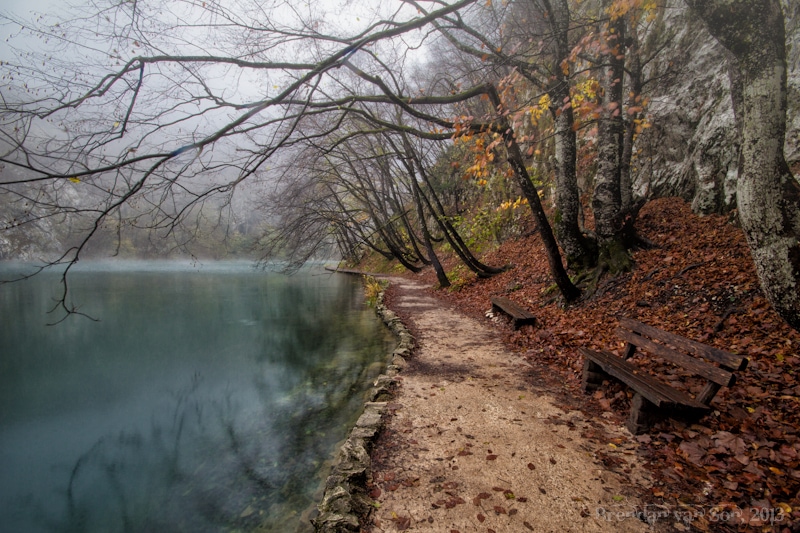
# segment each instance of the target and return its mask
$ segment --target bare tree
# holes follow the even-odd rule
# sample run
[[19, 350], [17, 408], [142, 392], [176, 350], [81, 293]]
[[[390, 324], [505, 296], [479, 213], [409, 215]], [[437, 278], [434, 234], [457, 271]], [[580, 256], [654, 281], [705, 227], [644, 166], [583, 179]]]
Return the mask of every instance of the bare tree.
[[[526, 166], [525, 139], [514, 120], [537, 95], [550, 94], [559, 142], [557, 235], [580, 256], [583, 243], [575, 218], [571, 142], [569, 77], [562, 57], [579, 31], [565, 1], [532, 1], [540, 16], [532, 25], [533, 36], [547, 36], [542, 47], [525, 48], [503, 28], [512, 4], [457, 0], [404, 1], [362, 12], [365, 20], [341, 24], [311, 3], [234, 1], [95, 0], [88, 15], [80, 14], [51, 25], [34, 25], [4, 17], [56, 45], [45, 54], [27, 54], [0, 66], [0, 163], [9, 170], [0, 179], [0, 191], [15, 205], [31, 205], [23, 221], [63, 220], [64, 215], [81, 215], [86, 225], [78, 240], [51, 262], [71, 267], [110, 220], [134, 217], [137, 225], [175, 235], [194, 222], [213, 197], [234, 203], [236, 191], [251, 183], [270, 179], [310, 146], [346, 147], [375, 141], [360, 125], [351, 142], [344, 128], [358, 119], [377, 133], [388, 132], [437, 142], [465, 135], [486, 135], [486, 161], [499, 155], [528, 201], [544, 240], [553, 277], [568, 301], [580, 294], [566, 274], [558, 245]], [[797, 325], [798, 187], [781, 154], [786, 103], [782, 16], [777, 0], [686, 2], [706, 19], [712, 31], [737, 59], [743, 80], [742, 113], [743, 147], [739, 197], [740, 215], [766, 293], [790, 323]], [[421, 186], [427, 165], [405, 166], [399, 142], [395, 159], [347, 157], [335, 162], [336, 182], [303, 175], [295, 184], [315, 223], [295, 228], [294, 237], [306, 239], [298, 258], [319, 249], [317, 243], [337, 242], [346, 250], [366, 241], [387, 253], [404, 257], [412, 267], [430, 260], [416, 197], [435, 221], [447, 223], [430, 191]], [[613, 109], [607, 107], [608, 143], [600, 159], [609, 163], [599, 176], [594, 198], [601, 241], [625, 228], [619, 220], [630, 200], [626, 191], [624, 138]], [[443, 35], [455, 48], [473, 56], [472, 73], [422, 86], [402, 77], [413, 52], [434, 35]], [[619, 59], [628, 44], [619, 38], [628, 27], [619, 27], [607, 62], [606, 93], [617, 92], [627, 74], [639, 70]], [[371, 222], [364, 224], [346, 202], [361, 196], [369, 200]], [[513, 76], [525, 77], [536, 91], [518, 91]], [[494, 59], [488, 76], [479, 66], [485, 54]], [[612, 10], [632, 4], [619, 0], [605, 3]], [[492, 32], [478, 32], [472, 22], [485, 24]], [[622, 97], [616, 94], [607, 101], [621, 107]], [[399, 171], [418, 182], [398, 181]], [[368, 233], [381, 232], [380, 239], [370, 239]], [[366, 180], [372, 172], [381, 180]]]
[[[22, 171], [0, 182], [4, 193], [33, 201], [42, 219], [80, 211], [91, 221], [80, 240], [51, 263], [73, 265], [106, 221], [132, 205], [151, 218], [148, 225], [168, 231], [184, 223], [195, 205], [215, 195], [228, 195], [248, 181], [264, 178], [279, 153], [307, 140], [303, 126], [310, 121], [324, 125], [308, 134], [318, 139], [335, 131], [357, 102], [379, 101], [397, 106], [402, 95], [354, 91], [337, 74], [371, 60], [387, 70], [372, 50], [424, 29], [433, 20], [455, 10], [470, 8], [476, 0], [462, 0], [447, 4], [431, 2], [436, 9], [426, 16], [402, 7], [353, 31], [326, 30], [325, 22], [282, 1], [250, 3], [194, 2], [108, 2], [97, 0], [93, 13], [30, 29], [57, 45], [54, 51], [32, 61], [30, 55], [2, 65], [4, 78], [11, 82], [2, 92], [0, 111], [0, 164]], [[430, 116], [434, 123], [446, 128], [449, 122]], [[63, 299], [65, 311], [74, 311]]]
[[[400, 8], [388, 19], [380, 19], [353, 35], [324, 34], [317, 30], [322, 21], [302, 16], [293, 27], [276, 25], [272, 17], [281, 8], [297, 13], [286, 3], [251, 6], [238, 17], [215, 2], [170, 4], [171, 26], [150, 34], [141, 29], [146, 10], [159, 3], [108, 4], [92, 18], [72, 21], [74, 32], [103, 26], [117, 45], [102, 60], [110, 59], [114, 66], [94, 79], [75, 69], [54, 79], [45, 72], [16, 64], [8, 67], [21, 76], [37, 74], [51, 89], [40, 98], [8, 97], [0, 113], [4, 124], [4, 140], [9, 147], [0, 162], [30, 171], [30, 177], [3, 183], [3, 187], [55, 187], [67, 182], [99, 190], [98, 203], [91, 210], [94, 223], [81, 242], [53, 262], [69, 264], [64, 276], [106, 219], [136, 201], [151, 207], [154, 224], [169, 228], [181, 223], [193, 205], [215, 194], [226, 194], [258, 174], [282, 151], [338, 132], [347, 117], [359, 116], [376, 126], [435, 140], [449, 139], [459, 127], [482, 131], [507, 129], [500, 109], [486, 115], [487, 120], [468, 124], [440, 116], [436, 111], [450, 113], [453, 105], [479, 99], [495, 90], [486, 84], [433, 96], [414, 94], [404, 82], [393, 78], [395, 68], [380, 57], [377, 48], [395, 38], [420, 31], [445, 15], [473, 7], [474, 0], [462, 0], [448, 4], [433, 1], [431, 12]], [[226, 75], [249, 76], [265, 81], [274, 78], [273, 85], [255, 90], [255, 96], [220, 86], [221, 68]], [[63, 126], [74, 113], [82, 128], [52, 137], [40, 123], [57, 120]], [[383, 120], [370, 112], [369, 105], [388, 104], [398, 109], [403, 122]], [[238, 170], [231, 180], [203, 179], [204, 174], [223, 165]], [[183, 27], [202, 28], [209, 36], [198, 44], [187, 41], [180, 31]], [[227, 43], [215, 33], [220, 28], [239, 30], [245, 36]], [[398, 240], [389, 227], [382, 224], [384, 243]], [[126, 59], [120, 51], [123, 45], [137, 47], [137, 53]], [[291, 62], [273, 59], [288, 52], [299, 59]], [[56, 202], [48, 206], [57, 214], [67, 207]], [[570, 282], [561, 268], [559, 286]], [[161, 209], [166, 200], [176, 204], [173, 210]], [[500, 272], [475, 262], [486, 273]], [[64, 30], [61, 43], [75, 37]], [[66, 82], [68, 75], [80, 81], [77, 85]], [[559, 254], [554, 241], [548, 250]], [[402, 248], [391, 252], [403, 257]], [[560, 256], [551, 262], [560, 266]]]
[[[601, 38], [603, 43], [601, 86], [603, 91], [603, 100], [599, 123], [598, 140], [598, 160], [592, 202], [601, 262], [615, 272], [630, 269], [630, 259], [621, 235], [622, 223], [622, 207], [621, 178], [624, 125], [623, 120], [623, 90], [626, 24], [624, 17], [610, 17]], [[607, 8], [614, 2], [606, 1], [603, 6]]]

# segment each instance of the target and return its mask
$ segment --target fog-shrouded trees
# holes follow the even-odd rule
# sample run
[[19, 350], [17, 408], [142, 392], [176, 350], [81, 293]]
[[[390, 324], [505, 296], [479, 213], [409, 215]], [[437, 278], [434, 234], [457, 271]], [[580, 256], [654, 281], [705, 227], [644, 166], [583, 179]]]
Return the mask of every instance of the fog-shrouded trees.
[[[433, 140], [451, 139], [455, 131], [506, 131], [500, 109], [492, 108], [476, 120], [453, 119], [454, 107], [488, 95], [496, 89], [484, 84], [428, 95], [393, 77], [406, 59], [408, 47], [398, 53], [395, 38], [423, 40], [431, 22], [458, 10], [483, 9], [470, 0], [451, 3], [431, 2], [429, 12], [400, 3], [398, 9], [354, 32], [348, 29], [323, 33], [327, 22], [310, 8], [308, 14], [279, 1], [273, 4], [171, 3], [97, 3], [95, 13], [38, 30], [63, 46], [81, 52], [76, 64], [63, 63], [54, 56], [44, 57], [42, 68], [21, 62], [8, 64], [7, 79], [26, 79], [7, 93], [2, 113], [5, 150], [2, 163], [29, 171], [27, 177], [2, 183], [11, 195], [25, 187], [58, 188], [67, 183], [97, 192], [97, 202], [89, 207], [56, 200], [45, 205], [55, 213], [71, 210], [86, 212], [94, 222], [82, 241], [55, 261], [72, 264], [104, 222], [130, 204], [143, 205], [159, 228], [180, 225], [195, 204], [213, 195], [226, 194], [264, 173], [269, 162], [292, 156], [292, 149], [338, 133], [347, 118], [357, 116], [373, 126]], [[376, 211], [375, 228], [393, 256], [406, 257], [400, 241], [414, 249], [417, 242], [408, 223], [400, 233], [386, 219], [390, 212]], [[378, 104], [395, 108], [403, 121], [385, 120], [367, 108]], [[499, 271], [470, 258], [470, 264], [486, 275]], [[222, 167], [237, 171], [224, 180], [215, 175]], [[557, 257], [562, 285], [570, 283]], [[419, 255], [416, 249], [405, 265], [412, 268]], [[350, 168], [353, 177], [368, 168]], [[432, 216], [446, 227], [446, 216]]]
[[[16, 58], [2, 64], [5, 86], [0, 111], [2, 164], [17, 171], [0, 183], [4, 195], [29, 201], [41, 220], [80, 212], [88, 222], [84, 234], [53, 263], [75, 263], [106, 222], [133, 205], [153, 228], [176, 228], [186, 222], [196, 206], [215, 196], [228, 195], [269, 173], [269, 167], [287, 166], [287, 159], [299, 154], [294, 148], [337, 132], [347, 117], [361, 113], [356, 106], [361, 102], [393, 106], [415, 116], [413, 94], [393, 94], [367, 72], [374, 64], [384, 73], [403, 68], [404, 52], [396, 53], [400, 37], [420, 43], [431, 20], [458, 9], [470, 9], [475, 0], [461, 0], [450, 5], [433, 2], [434, 11], [426, 17], [400, 3], [380, 12], [362, 6], [351, 16], [320, 13], [312, 6], [297, 8], [290, 2], [94, 2], [89, 13], [31, 27], [24, 21], [4, 19], [52, 45], [40, 53], [20, 51]], [[426, 113], [420, 119], [442, 129], [453, 123]], [[391, 67], [378, 58], [381, 53], [392, 61]], [[470, 93], [451, 100], [473, 97]]]
[[[80, 219], [81, 234], [51, 263], [71, 265], [84, 255], [91, 241], [132, 219], [139, 226], [182, 238], [209, 222], [209, 206], [265, 205], [262, 250], [294, 267], [332, 247], [354, 258], [366, 247], [415, 270], [432, 263], [443, 286], [448, 283], [432, 243], [443, 242], [478, 276], [490, 276], [503, 269], [480, 262], [453, 222], [463, 207], [461, 188], [447, 185], [448, 178], [481, 185], [498, 176], [515, 185], [525, 199], [544, 243], [552, 277], [567, 301], [581, 294], [566, 270], [603, 272], [629, 269], [628, 248], [639, 243], [632, 228], [647, 187], [635, 174], [636, 136], [646, 125], [648, 65], [670, 39], [658, 22], [663, 7], [651, 0], [510, 0], [401, 0], [379, 3], [344, 0], [333, 13], [325, 2], [186, 0], [93, 0], [80, 10], [51, 21], [28, 22], [3, 14], [4, 28], [13, 28], [12, 43], [23, 42], [0, 63], [0, 155], [2, 204], [15, 206], [16, 223]], [[743, 144], [739, 199], [740, 214], [763, 284], [776, 307], [797, 328], [797, 185], [780, 154], [786, 105], [786, 74], [780, 6], [776, 0], [695, 2], [688, 0], [737, 60], [744, 80], [741, 111]], [[545, 190], [553, 191], [553, 214], [545, 214]], [[593, 153], [593, 163], [580, 170], [578, 154]], [[583, 227], [583, 212], [591, 208], [595, 226]], [[457, 154], [464, 166], [448, 164]], [[41, 42], [25, 51], [32, 38]]]

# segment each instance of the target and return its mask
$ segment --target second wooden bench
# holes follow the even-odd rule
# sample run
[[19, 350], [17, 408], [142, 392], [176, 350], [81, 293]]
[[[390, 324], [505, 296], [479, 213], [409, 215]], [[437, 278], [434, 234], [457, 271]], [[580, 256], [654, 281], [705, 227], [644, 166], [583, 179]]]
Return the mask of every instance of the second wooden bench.
[[[623, 382], [635, 391], [627, 426], [634, 435], [646, 431], [663, 416], [676, 416], [697, 420], [711, 410], [710, 403], [721, 387], [734, 385], [736, 377], [733, 372], [744, 370], [748, 363], [748, 359], [656, 328], [634, 320], [622, 318], [616, 333], [626, 344], [622, 358], [606, 351], [595, 351], [580, 347], [585, 359], [583, 371], [583, 388], [586, 393], [598, 388], [602, 382], [610, 376]], [[706, 382], [704, 388], [695, 396], [665, 383], [628, 360], [638, 348], [643, 350], [691, 373]]]
[[508, 298], [497, 296], [491, 296], [491, 302], [493, 310], [501, 311], [512, 317], [513, 328], [516, 329], [524, 325], [531, 325], [535, 324], [536, 319], [534, 315]]

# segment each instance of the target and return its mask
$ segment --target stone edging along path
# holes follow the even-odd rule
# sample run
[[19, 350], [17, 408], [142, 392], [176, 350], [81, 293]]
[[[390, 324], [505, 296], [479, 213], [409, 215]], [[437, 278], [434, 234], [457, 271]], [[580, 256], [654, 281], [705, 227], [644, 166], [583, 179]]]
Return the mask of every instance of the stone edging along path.
[[555, 531], [636, 532], [653, 530], [640, 519], [645, 509], [636, 496], [649, 482], [635, 455], [635, 446], [627, 430], [561, 405], [525, 359], [507, 350], [489, 325], [451, 309], [428, 293], [424, 284], [405, 278], [389, 278], [396, 288], [391, 307], [407, 319], [417, 335], [416, 340], [398, 317], [379, 300], [377, 312], [400, 340], [385, 374], [376, 381], [364, 411], [338, 455], [313, 523], [318, 532], [398, 531], [495, 532]]
[[382, 292], [378, 297], [375, 306], [376, 312], [398, 340], [398, 347], [392, 352], [391, 360], [384, 373], [377, 378], [367, 397], [369, 401], [365, 405], [364, 410], [338, 453], [331, 471], [326, 481], [322, 499], [318, 506], [318, 515], [311, 520], [316, 531], [322, 533], [357, 532], [360, 528], [360, 518], [370, 514], [373, 502], [367, 493], [366, 487], [371, 464], [370, 451], [382, 424], [382, 418], [389, 400], [393, 398], [396, 385], [394, 378], [406, 365], [406, 358], [410, 356], [415, 346], [414, 338], [398, 316], [384, 305]]

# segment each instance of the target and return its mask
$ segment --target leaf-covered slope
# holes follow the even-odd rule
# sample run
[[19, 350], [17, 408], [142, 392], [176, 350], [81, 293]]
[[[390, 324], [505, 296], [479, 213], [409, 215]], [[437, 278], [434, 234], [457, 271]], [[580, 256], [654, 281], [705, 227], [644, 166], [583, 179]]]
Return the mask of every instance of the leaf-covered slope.
[[[789, 518], [800, 523], [800, 383], [798, 379], [800, 336], [777, 316], [761, 293], [742, 232], [723, 215], [696, 216], [682, 199], [655, 199], [644, 207], [637, 227], [642, 235], [657, 244], [656, 248], [634, 252], [635, 271], [615, 278], [603, 278], [595, 295], [564, 310], [549, 294], [550, 282], [544, 251], [536, 235], [507, 242], [483, 258], [491, 264], [515, 264], [514, 269], [489, 279], [466, 279], [458, 291], [437, 291], [456, 306], [485, 319], [491, 295], [502, 294], [530, 308], [539, 318], [539, 325], [514, 332], [503, 317], [495, 320], [509, 342], [533, 363], [560, 382], [576, 403], [591, 413], [623, 419], [627, 415], [630, 392], [620, 385], [609, 385], [591, 397], [580, 392], [580, 373], [583, 362], [577, 347], [617, 349], [621, 346], [613, 333], [619, 317], [631, 317], [672, 332], [751, 358], [749, 366], [732, 388], [722, 390], [714, 400], [714, 412], [690, 427], [670, 419], [639, 439], [641, 452], [651, 463], [660, 482], [652, 490], [652, 500], [675, 508], [680, 502], [703, 506], [706, 511], [721, 503], [738, 510], [739, 516], [752, 517], [756, 506], [787, 512], [784, 528]], [[668, 378], [680, 384], [686, 380], [665, 367]], [[708, 529], [720, 524], [699, 520], [693, 526]], [[432, 286], [436, 279], [426, 272]]]

